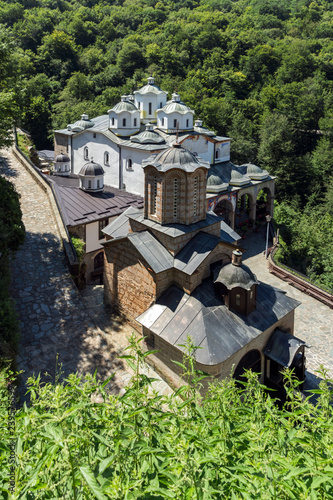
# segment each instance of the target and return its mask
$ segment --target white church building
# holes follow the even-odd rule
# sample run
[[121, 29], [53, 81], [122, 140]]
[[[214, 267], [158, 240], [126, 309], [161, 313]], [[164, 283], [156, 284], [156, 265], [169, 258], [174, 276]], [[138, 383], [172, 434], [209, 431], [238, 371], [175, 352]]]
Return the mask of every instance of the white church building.
[[87, 114], [82, 115], [80, 120], [73, 124], [69, 124], [66, 129], [54, 131], [55, 151], [55, 156], [65, 152], [71, 160], [71, 173], [78, 174], [84, 164], [91, 159], [102, 165], [105, 172], [104, 182], [107, 185], [143, 196], [144, 177], [141, 162], [153, 154], [168, 148], [175, 142], [177, 131], [179, 143], [184, 147], [212, 164], [230, 160], [230, 138], [216, 136], [215, 133], [203, 127], [200, 120], [194, 121], [194, 111], [184, 104], [177, 93], [173, 93], [171, 101], [167, 101], [167, 92], [160, 89], [155, 83], [153, 77], [149, 77], [147, 85], [134, 92], [134, 95], [122, 96], [120, 101], [105, 115], [90, 119]]
[[202, 121], [198, 119], [194, 120], [194, 111], [187, 106], [176, 92], [172, 94], [171, 100], [167, 100], [168, 92], [160, 89], [155, 83], [154, 77], [150, 76], [147, 84], [130, 95], [121, 95], [121, 101], [109, 110], [108, 114], [89, 119], [88, 114], [83, 114], [79, 120], [63, 129], [54, 131], [55, 156], [66, 155], [69, 159], [70, 166], [64, 175], [78, 175], [84, 165], [92, 160], [100, 165], [104, 171], [104, 184], [140, 196], [144, 196], [144, 174], [142, 166], [145, 160], [169, 148], [176, 142], [196, 156], [210, 164], [207, 182], [207, 211], [214, 211], [224, 218], [225, 222], [234, 229], [246, 217], [254, 223], [258, 215], [257, 209], [259, 194], [265, 193], [265, 213], [273, 214], [274, 188], [275, 179], [266, 171], [250, 163], [238, 166], [230, 162], [230, 138], [218, 136], [212, 131], [204, 127]]

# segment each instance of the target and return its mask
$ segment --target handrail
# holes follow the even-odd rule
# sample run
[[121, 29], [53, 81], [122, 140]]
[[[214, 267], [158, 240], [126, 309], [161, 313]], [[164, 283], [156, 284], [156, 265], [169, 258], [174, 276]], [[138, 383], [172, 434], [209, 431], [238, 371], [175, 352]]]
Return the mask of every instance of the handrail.
[[331, 308], [333, 308], [333, 294], [317, 285], [313, 283], [304, 275], [283, 264], [277, 263], [274, 256], [278, 248], [278, 243], [276, 243], [270, 253], [268, 258], [269, 264], [269, 271], [276, 276], [305, 293], [322, 302]]

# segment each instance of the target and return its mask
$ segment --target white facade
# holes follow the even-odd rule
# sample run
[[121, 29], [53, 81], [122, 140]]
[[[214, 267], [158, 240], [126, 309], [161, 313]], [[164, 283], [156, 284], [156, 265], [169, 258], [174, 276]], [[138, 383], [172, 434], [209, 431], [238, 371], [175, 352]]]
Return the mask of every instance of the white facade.
[[153, 77], [148, 77], [148, 83], [149, 84], [134, 92], [135, 105], [140, 111], [140, 118], [143, 123], [149, 123], [147, 122], [155, 123], [157, 119], [157, 110], [162, 108], [166, 105], [167, 101], [167, 96], [168, 92], [160, 90], [155, 84]]

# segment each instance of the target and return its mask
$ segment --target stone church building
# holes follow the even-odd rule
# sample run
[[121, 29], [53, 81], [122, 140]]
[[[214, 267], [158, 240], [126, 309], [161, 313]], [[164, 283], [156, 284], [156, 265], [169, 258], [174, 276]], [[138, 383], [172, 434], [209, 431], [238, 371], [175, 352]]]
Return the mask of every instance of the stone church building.
[[305, 343], [293, 336], [295, 308], [300, 304], [282, 292], [258, 280], [248, 267], [242, 263], [242, 251], [236, 248], [237, 233], [224, 231], [221, 217], [206, 210], [207, 181], [211, 167], [211, 163], [176, 143], [151, 156], [142, 165], [144, 184], [144, 208], [140, 210], [130, 207], [103, 230], [107, 240], [103, 244], [105, 253], [104, 276], [105, 302], [121, 312], [145, 337], [148, 345], [159, 350], [151, 361], [163, 374], [168, 370], [177, 373], [179, 369], [171, 360], [181, 361], [187, 336], [191, 336], [197, 348], [196, 355], [197, 367], [216, 379], [221, 379], [233, 373], [236, 378], [240, 378], [245, 367], [261, 373], [261, 379], [272, 386], [281, 384], [281, 367], [294, 367], [299, 379], [304, 379], [305, 356], [304, 351]]

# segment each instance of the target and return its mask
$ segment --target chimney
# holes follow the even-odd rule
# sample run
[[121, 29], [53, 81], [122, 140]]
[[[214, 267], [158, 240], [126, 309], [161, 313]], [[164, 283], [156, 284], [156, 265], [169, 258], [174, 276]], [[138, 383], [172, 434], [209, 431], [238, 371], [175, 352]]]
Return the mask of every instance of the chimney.
[[232, 264], [239, 267], [242, 265], [242, 252], [238, 249], [236, 250], [234, 250], [232, 254]]

